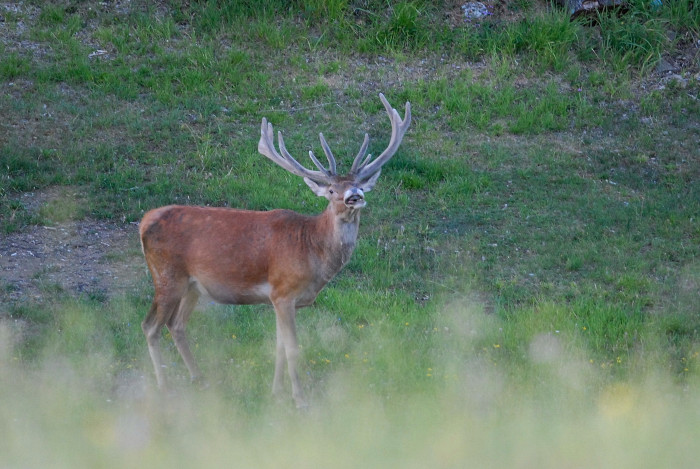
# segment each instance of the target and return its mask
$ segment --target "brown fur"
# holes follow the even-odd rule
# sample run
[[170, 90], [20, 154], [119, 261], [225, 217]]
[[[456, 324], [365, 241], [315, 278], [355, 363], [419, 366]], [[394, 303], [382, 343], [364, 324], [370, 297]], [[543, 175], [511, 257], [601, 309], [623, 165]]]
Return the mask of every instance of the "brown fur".
[[[162, 326], [167, 325], [194, 381], [201, 379], [201, 373], [192, 356], [185, 335], [185, 326], [200, 295], [205, 294], [221, 304], [248, 304], [269, 303], [274, 305], [279, 322], [278, 333], [280, 342], [275, 377], [274, 392], [281, 392], [283, 357], [295, 362], [298, 353], [294, 328], [296, 309], [312, 304], [320, 291], [346, 264], [354, 248], [359, 224], [359, 209], [346, 207], [342, 197], [334, 197], [324, 212], [317, 216], [306, 216], [285, 209], [262, 212], [235, 209], [172, 205], [147, 212], [140, 223], [140, 236], [144, 254], [154, 282], [155, 294], [153, 304], [142, 325], [153, 361], [159, 386], [166, 385], [158, 344]], [[305, 404], [294, 366], [289, 366], [294, 396], [300, 406]], [[338, 183], [335, 194], [343, 194], [350, 182]]]

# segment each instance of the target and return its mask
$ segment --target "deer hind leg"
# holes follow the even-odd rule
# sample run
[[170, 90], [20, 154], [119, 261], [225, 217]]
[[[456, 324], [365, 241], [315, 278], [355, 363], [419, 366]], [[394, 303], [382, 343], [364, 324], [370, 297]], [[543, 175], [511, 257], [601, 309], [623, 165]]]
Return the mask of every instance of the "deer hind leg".
[[176, 346], [190, 374], [192, 382], [204, 384], [202, 374], [194, 359], [189, 346], [185, 331], [188, 320], [200, 296], [195, 284], [191, 283], [179, 303], [176, 313], [171, 316], [166, 324], [172, 336]]
[[296, 333], [295, 322], [296, 308], [293, 302], [278, 300], [273, 302], [276, 314], [277, 345], [276, 352], [275, 373], [273, 383], [273, 393], [279, 395], [282, 387], [284, 372], [284, 363], [286, 358], [287, 366], [292, 388], [292, 392], [297, 408], [303, 408], [307, 406], [299, 380], [297, 367], [298, 367], [299, 350]]
[[273, 395], [279, 398], [282, 395], [284, 382], [285, 366], [287, 362], [283, 338], [283, 334], [280, 327], [280, 321], [276, 320], [276, 350], [275, 369], [272, 389]]
[[163, 390], [166, 386], [166, 381], [163, 362], [160, 350], [159, 344], [162, 328], [167, 318], [172, 315], [178, 305], [177, 301], [167, 301], [159, 300], [157, 295], [148, 313], [142, 324], [142, 329], [146, 337], [150, 356], [153, 363], [158, 387]]

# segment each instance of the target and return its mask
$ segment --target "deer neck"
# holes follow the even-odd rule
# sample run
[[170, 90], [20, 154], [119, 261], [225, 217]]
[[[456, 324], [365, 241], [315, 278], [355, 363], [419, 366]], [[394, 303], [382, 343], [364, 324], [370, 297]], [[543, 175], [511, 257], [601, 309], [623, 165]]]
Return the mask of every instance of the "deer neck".
[[356, 209], [337, 214], [330, 205], [319, 217], [319, 224], [326, 234], [326, 240], [324, 250], [324, 264], [326, 264], [326, 271], [330, 277], [334, 276], [350, 259], [355, 247], [359, 229], [360, 210]]

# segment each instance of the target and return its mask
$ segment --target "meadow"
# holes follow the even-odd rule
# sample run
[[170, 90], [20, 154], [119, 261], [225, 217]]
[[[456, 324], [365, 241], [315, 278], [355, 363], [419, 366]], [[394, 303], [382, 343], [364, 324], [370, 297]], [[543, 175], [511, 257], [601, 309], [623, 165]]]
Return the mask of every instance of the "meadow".
[[[243, 467], [695, 467], [700, 456], [700, 258], [700, 5], [689, 0], [629, 1], [627, 12], [610, 11], [575, 20], [545, 1], [486, 2], [491, 15], [466, 21], [458, 2], [362, 0], [168, 1], [26, 1], [0, 4], [0, 231], [5, 239], [96, 221], [134, 231], [123, 245], [103, 245], [107, 262], [143, 266], [119, 284], [75, 291], [49, 279], [63, 271], [60, 261], [35, 274], [29, 282], [38, 295], [28, 295], [12, 269], [0, 273], [0, 467], [217, 467], [225, 464]], [[152, 287], [134, 227], [148, 208], [177, 203], [320, 213], [326, 205], [301, 182], [256, 152], [262, 116], [284, 132], [287, 149], [300, 159], [309, 148], [320, 154], [318, 132], [323, 132], [343, 170], [348, 168], [367, 131], [373, 155], [385, 148], [391, 128], [377, 95], [382, 91], [396, 109], [411, 101], [414, 120], [397, 155], [386, 165], [363, 213], [358, 245], [349, 264], [297, 318], [303, 378], [312, 406], [304, 413], [270, 395], [274, 360], [275, 326], [271, 307], [200, 304], [187, 328], [193, 351], [211, 386], [203, 391], [194, 386], [167, 332], [162, 343], [172, 390], [158, 392], [140, 324], [151, 303]]]

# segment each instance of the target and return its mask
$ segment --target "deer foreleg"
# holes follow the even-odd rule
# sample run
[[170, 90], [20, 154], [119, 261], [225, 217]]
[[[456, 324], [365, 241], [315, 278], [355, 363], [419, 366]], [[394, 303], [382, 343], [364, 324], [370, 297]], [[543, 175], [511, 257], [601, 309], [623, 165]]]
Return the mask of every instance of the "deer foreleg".
[[274, 301], [276, 316], [277, 341], [275, 375], [273, 382], [273, 393], [279, 393], [283, 382], [283, 374], [284, 358], [286, 357], [288, 372], [291, 383], [293, 397], [298, 408], [302, 408], [307, 406], [298, 376], [298, 366], [299, 350], [296, 333], [295, 324], [296, 307], [292, 302], [286, 301]]

